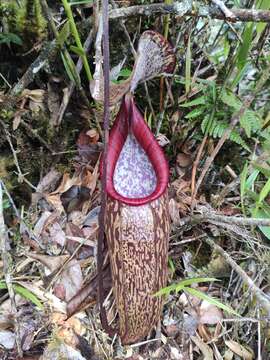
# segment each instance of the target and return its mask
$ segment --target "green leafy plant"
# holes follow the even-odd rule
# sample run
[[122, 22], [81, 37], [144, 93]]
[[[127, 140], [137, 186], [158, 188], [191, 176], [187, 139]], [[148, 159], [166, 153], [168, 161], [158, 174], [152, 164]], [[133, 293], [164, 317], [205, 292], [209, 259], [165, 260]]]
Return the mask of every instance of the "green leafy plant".
[[[40, 309], [43, 309], [43, 306], [39, 299], [31, 292], [29, 290], [22, 286], [17, 284], [14, 284], [12, 285], [15, 292], [16, 293], [20, 295], [26, 299], [30, 301]], [[7, 289], [7, 286], [5, 281], [0, 281], [0, 289]]]
[[217, 279], [213, 278], [202, 277], [202, 278], [198, 277], [200, 278], [192, 278], [184, 280], [179, 283], [170, 285], [170, 286], [161, 289], [154, 295], [157, 296], [168, 295], [172, 292], [176, 292], [177, 293], [181, 291], [183, 291], [202, 300], [204, 300], [210, 303], [211, 304], [216, 306], [229, 313], [239, 316], [237, 312], [232, 309], [232, 308], [222, 303], [218, 300], [192, 287], [189, 286], [191, 285], [206, 282], [218, 281]]
[[18, 45], [22, 45], [22, 41], [20, 37], [17, 35], [13, 33], [0, 33], [0, 44], [5, 44], [10, 45], [12, 43]]
[[[210, 82], [207, 84], [201, 84], [202, 95], [185, 103], [181, 103], [180, 107], [192, 109], [185, 116], [185, 118], [191, 121], [200, 122], [203, 135], [208, 135], [214, 138], [220, 138], [228, 128], [230, 120], [234, 113], [238, 112], [242, 106], [242, 102], [232, 91], [218, 87], [215, 82]], [[262, 120], [258, 113], [248, 108], [241, 117], [240, 120], [240, 128], [232, 130], [230, 136], [230, 140], [238, 144], [248, 151], [250, 151], [249, 147], [239, 130], [244, 129], [247, 139], [251, 138], [253, 134], [259, 131], [262, 127]]]
[[[240, 178], [240, 188], [241, 202], [242, 210], [245, 215], [250, 215], [256, 218], [270, 218], [270, 207], [266, 200], [270, 193], [270, 161], [266, 160], [264, 165], [259, 164], [254, 161], [249, 165], [246, 163], [241, 173]], [[270, 227], [266, 226], [259, 226], [259, 228], [266, 237], [270, 240]]]
[[112, 80], [113, 83], [118, 84], [122, 82], [130, 77], [132, 73], [132, 70], [131, 70], [127, 68], [124, 68], [120, 70], [119, 74], [117, 74], [117, 79]]
[[[71, 34], [72, 34], [75, 41], [76, 45], [71, 48], [71, 50], [77, 54], [82, 57], [83, 64], [88, 80], [89, 81], [93, 79], [87, 58], [87, 56], [82, 44], [78, 30], [75, 22], [71, 8], [71, 5], [75, 5], [77, 3], [75, 2], [71, 3], [66, 0], [62, 0], [62, 3], [64, 7], [67, 16]], [[75, 81], [74, 77], [75, 71], [73, 65], [69, 68], [69, 76], [72, 74], [71, 78]], [[65, 60], [64, 64], [66, 69], [67, 69], [67, 65], [68, 63], [68, 67], [71, 63], [71, 58], [67, 59], [68, 58], [64, 55]], [[62, 58], [63, 60], [63, 55]]]

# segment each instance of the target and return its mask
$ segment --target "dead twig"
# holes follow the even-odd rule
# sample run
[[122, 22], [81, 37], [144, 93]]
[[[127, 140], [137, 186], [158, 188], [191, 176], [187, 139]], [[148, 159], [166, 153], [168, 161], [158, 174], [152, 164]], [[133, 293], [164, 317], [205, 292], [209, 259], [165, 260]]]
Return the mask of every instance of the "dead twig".
[[226, 16], [223, 11], [215, 7], [209, 6], [199, 6], [195, 9], [192, 1], [187, 0], [182, 2], [175, 2], [170, 5], [164, 3], [160, 3], [145, 5], [136, 5], [128, 7], [123, 7], [118, 9], [114, 9], [109, 12], [110, 19], [115, 19], [124, 18], [141, 15], [148, 16], [157, 14], [164, 15], [170, 14], [181, 17], [184, 16], [199, 17], [206, 18], [210, 17], [214, 19], [227, 20], [227, 21], [238, 22], [238, 21], [245, 22], [253, 21], [254, 22], [270, 22], [270, 11], [268, 10], [239, 9], [234, 8], [230, 9], [230, 15], [233, 17]]
[[0, 120], [0, 123], [2, 126], [7, 140], [13, 155], [14, 163], [17, 169], [18, 173], [17, 172], [18, 178], [18, 182], [20, 183], [24, 182], [29, 185], [32, 189], [36, 191], [36, 187], [33, 185], [32, 185], [30, 181], [26, 179], [25, 174], [22, 173], [19, 163], [17, 155], [17, 151], [14, 148], [11, 139], [11, 137], [4, 123]]
[[191, 194], [192, 198], [191, 203], [191, 209], [193, 209], [195, 204], [194, 203], [195, 197], [194, 199], [195, 189], [196, 175], [198, 166], [200, 161], [201, 156], [207, 140], [208, 136], [209, 135], [205, 135], [197, 153], [194, 163], [193, 162], [191, 181]]
[[225, 16], [227, 18], [232, 19], [232, 20], [236, 18], [233, 12], [229, 9], [227, 7], [223, 2], [224, 1], [218, 0], [212, 0], [212, 1], [222, 12]]
[[35, 78], [36, 74], [48, 64], [49, 59], [51, 59], [56, 55], [57, 51], [57, 44], [55, 40], [53, 41], [45, 44], [39, 55], [36, 60], [32, 63], [24, 74], [15, 86], [11, 89], [10, 94], [12, 96], [16, 96], [20, 94]]
[[[233, 216], [227, 216], [214, 213], [216, 212], [209, 211], [209, 207], [199, 207], [196, 209], [202, 213], [201, 220], [209, 220], [209, 221], [213, 220], [219, 222], [227, 223], [242, 226], [270, 226], [270, 219], [250, 218], [241, 217]], [[198, 218], [197, 214], [193, 217], [198, 219]]]
[[268, 316], [270, 316], [270, 300], [266, 295], [254, 282], [246, 273], [231, 257], [231, 256], [211, 239], [208, 237], [203, 240], [209, 245], [210, 245], [213, 250], [219, 253], [232, 268], [241, 278], [245, 284], [247, 284], [251, 293], [256, 297], [258, 301], [264, 309], [268, 312]]
[[234, 216], [229, 216], [218, 214], [207, 207], [203, 206], [199, 206], [195, 209], [201, 214], [193, 214], [184, 218], [180, 219], [178, 226], [181, 227], [185, 226], [189, 224], [198, 224], [204, 222], [208, 222], [213, 223], [217, 225], [220, 224], [244, 226], [254, 227], [257, 226], [270, 226], [270, 219], [264, 218], [249, 218]]

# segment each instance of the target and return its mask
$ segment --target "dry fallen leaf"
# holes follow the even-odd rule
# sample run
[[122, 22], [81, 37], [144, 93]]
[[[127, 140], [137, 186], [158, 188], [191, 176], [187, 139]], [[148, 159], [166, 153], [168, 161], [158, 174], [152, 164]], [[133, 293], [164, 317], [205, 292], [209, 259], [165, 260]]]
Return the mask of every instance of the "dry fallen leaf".
[[51, 242], [52, 243], [58, 244], [60, 247], [64, 247], [66, 240], [65, 234], [58, 222], [54, 222], [48, 229], [49, 235]]
[[60, 196], [59, 194], [54, 194], [50, 193], [52, 194], [45, 194], [45, 196], [44, 196], [47, 202], [60, 214], [65, 212], [61, 201]]
[[176, 201], [173, 198], [169, 200], [169, 213], [172, 221], [174, 225], [178, 225], [180, 222], [180, 218], [178, 205]]
[[204, 356], [204, 360], [214, 360], [213, 352], [209, 345], [208, 345], [202, 341], [199, 337], [191, 336], [191, 339], [199, 349], [203, 355]]
[[[89, 189], [85, 186], [81, 186], [73, 185], [66, 191], [62, 194], [61, 194], [60, 198], [63, 206], [64, 206], [66, 213], [69, 213], [75, 210], [81, 210], [84, 203], [86, 201], [90, 198], [90, 193]], [[90, 174], [92, 178], [92, 174], [90, 173]]]
[[56, 296], [63, 300], [68, 301], [79, 291], [82, 286], [83, 280], [81, 269], [79, 262], [76, 259], [72, 259], [65, 267], [58, 279], [57, 282], [54, 287], [54, 292]]
[[227, 351], [226, 349], [224, 356], [224, 360], [233, 360], [234, 354], [229, 348]]
[[176, 160], [179, 166], [185, 168], [191, 165], [192, 163], [192, 159], [191, 155], [187, 154], [186, 154], [182, 152], [177, 155], [177, 160]]
[[223, 319], [223, 314], [221, 310], [219, 308], [205, 300], [203, 300], [200, 306], [199, 311], [199, 322], [202, 324], [209, 324], [213, 325], [218, 323], [219, 322]]
[[56, 188], [55, 187], [59, 181], [62, 176], [61, 173], [53, 168], [41, 179], [36, 188], [38, 193], [39, 192], [42, 193], [52, 191]]
[[170, 143], [170, 141], [165, 135], [160, 133], [160, 134], [157, 135], [156, 139], [160, 146], [163, 147], [164, 147]]
[[69, 257], [68, 255], [56, 256], [52, 256], [40, 254], [32, 253], [26, 253], [26, 255], [38, 261], [45, 266], [51, 271], [49, 272], [53, 272], [57, 270], [66, 262]]
[[184, 359], [183, 355], [181, 351], [175, 347], [171, 347], [170, 350], [171, 351], [170, 354], [170, 359], [175, 360], [184, 360]]
[[[31, 292], [35, 295], [43, 302], [47, 305], [50, 306], [56, 311], [66, 314], [66, 304], [54, 295], [52, 294], [51, 290], [45, 291], [43, 287], [43, 282], [41, 281], [37, 281], [34, 283], [32, 283], [24, 281], [17, 281], [17, 283], [25, 288]], [[17, 306], [19, 302], [16, 301]]]
[[89, 139], [90, 143], [96, 144], [98, 142], [99, 138], [99, 134], [97, 130], [95, 129], [91, 129], [87, 131], [86, 134], [90, 139], [90, 141]]
[[24, 89], [21, 95], [21, 98], [27, 97], [33, 101], [38, 102], [42, 102], [44, 98], [45, 94], [45, 90], [39, 89], [35, 89], [31, 90], [27, 89]]
[[243, 359], [246, 360], [250, 360], [254, 359], [254, 354], [252, 350], [251, 349], [249, 350], [240, 344], [235, 341], [231, 340], [227, 341], [225, 341], [226, 346], [232, 351]]
[[76, 185], [80, 186], [81, 185], [81, 181], [79, 177], [73, 176], [75, 177], [70, 178], [69, 173], [64, 173], [62, 180], [60, 184], [56, 190], [49, 194], [52, 195], [57, 194], [61, 194], [68, 190], [72, 186]]
[[33, 232], [36, 237], [39, 238], [41, 235], [47, 221], [51, 215], [52, 213], [48, 211], [44, 211], [35, 225]]

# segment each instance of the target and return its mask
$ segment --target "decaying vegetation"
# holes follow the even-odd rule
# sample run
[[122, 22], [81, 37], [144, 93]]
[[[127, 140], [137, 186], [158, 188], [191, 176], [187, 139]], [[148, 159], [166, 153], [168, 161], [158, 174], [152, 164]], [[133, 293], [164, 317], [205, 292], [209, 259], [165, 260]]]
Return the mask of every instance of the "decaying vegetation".
[[[141, 343], [123, 347], [117, 335], [112, 340], [101, 327], [97, 299], [96, 257], [101, 188], [99, 177], [99, 162], [103, 144], [103, 103], [92, 97], [89, 87], [90, 81], [102, 79], [102, 49], [101, 4], [93, 1], [1, 0], [0, 7], [0, 236], [1, 241], [0, 282], [0, 359], [227, 359], [269, 359], [270, 269], [270, 78], [270, 0], [205, 0], [156, 3], [110, 1], [110, 34], [111, 86], [119, 91], [111, 100], [111, 124], [119, 108], [118, 96], [126, 86], [134, 65], [138, 40], [145, 30], [154, 30], [164, 35], [174, 47], [177, 63], [174, 72], [140, 84], [136, 91], [136, 100], [148, 124], [166, 153], [170, 166], [169, 209], [172, 226], [169, 251], [169, 285], [154, 296], [166, 296], [163, 314], [157, 330]], [[108, 265], [103, 274], [106, 299], [104, 303], [108, 318], [115, 325], [118, 320], [111, 288], [111, 276]]]

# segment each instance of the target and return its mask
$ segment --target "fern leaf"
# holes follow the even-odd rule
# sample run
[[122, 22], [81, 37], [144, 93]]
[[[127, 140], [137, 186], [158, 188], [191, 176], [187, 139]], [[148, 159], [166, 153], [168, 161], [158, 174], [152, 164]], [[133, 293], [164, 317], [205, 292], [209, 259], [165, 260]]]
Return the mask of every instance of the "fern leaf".
[[252, 152], [251, 151], [249, 147], [245, 141], [243, 139], [239, 133], [234, 130], [233, 130], [230, 135], [230, 140], [238, 144], [248, 151], [248, 152]]
[[242, 105], [242, 103], [235, 94], [227, 89], [224, 89], [222, 93], [220, 98], [222, 102], [232, 108], [238, 112]]
[[210, 120], [210, 116], [208, 113], [204, 118], [201, 124], [201, 129], [203, 133], [204, 135], [206, 131], [206, 130], [208, 127]]
[[205, 109], [204, 107], [199, 107], [194, 109], [186, 115], [185, 118], [190, 119], [195, 118], [203, 114], [203, 113]]
[[246, 110], [243, 115], [240, 119], [240, 123], [246, 133], [248, 138], [250, 138], [252, 132], [253, 133], [254, 133], [260, 129], [262, 125], [260, 117], [253, 111], [251, 110]]
[[[221, 138], [228, 127], [228, 124], [224, 122], [220, 121], [219, 122], [215, 121], [211, 127], [209, 134], [214, 138]], [[230, 140], [238, 144], [248, 151], [250, 152], [250, 150], [248, 146], [244, 140], [237, 131], [233, 130], [230, 135]]]

